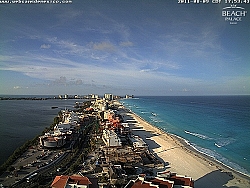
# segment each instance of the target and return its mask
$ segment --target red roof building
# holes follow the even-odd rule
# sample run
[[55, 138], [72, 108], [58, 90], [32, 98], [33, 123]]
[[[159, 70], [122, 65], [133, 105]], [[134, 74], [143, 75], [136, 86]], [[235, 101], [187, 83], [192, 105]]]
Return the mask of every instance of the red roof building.
[[92, 184], [87, 177], [82, 176], [78, 175], [68, 176], [64, 175], [60, 175], [62, 176], [56, 176], [51, 185], [51, 188], [71, 188], [72, 187], [77, 188], [89, 188], [89, 185]]
[[173, 188], [174, 182], [173, 182], [166, 180], [158, 178], [157, 177], [149, 181], [145, 181], [145, 176], [139, 175], [139, 176], [136, 180], [132, 180], [124, 187], [127, 188]]

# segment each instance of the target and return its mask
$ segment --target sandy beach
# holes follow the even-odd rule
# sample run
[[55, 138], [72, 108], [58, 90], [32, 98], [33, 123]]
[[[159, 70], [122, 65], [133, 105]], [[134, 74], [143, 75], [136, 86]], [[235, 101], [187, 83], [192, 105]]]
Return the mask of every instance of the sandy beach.
[[120, 112], [124, 119], [124, 121], [128, 122], [131, 128], [133, 134], [140, 136], [148, 145], [150, 150], [158, 157], [165, 162], [165, 168], [172, 172], [176, 172], [181, 175], [185, 175], [193, 178], [195, 182], [195, 188], [223, 188], [227, 187], [234, 188], [245, 188], [250, 187], [250, 177], [245, 176], [229, 168], [207, 156], [203, 155], [192, 148], [182, 139], [174, 135], [169, 134], [161, 130], [156, 127], [151, 125], [140, 117], [127, 109], [123, 108]]

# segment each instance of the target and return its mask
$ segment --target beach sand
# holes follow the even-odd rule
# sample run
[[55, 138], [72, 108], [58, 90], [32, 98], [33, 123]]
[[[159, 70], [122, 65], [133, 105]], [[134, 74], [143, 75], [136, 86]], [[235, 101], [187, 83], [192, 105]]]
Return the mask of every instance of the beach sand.
[[192, 148], [182, 139], [174, 135], [169, 134], [161, 130], [156, 127], [151, 125], [140, 117], [127, 109], [124, 108], [120, 110], [120, 114], [122, 115], [125, 122], [128, 122], [132, 130], [132, 133], [141, 137], [148, 145], [150, 150], [158, 157], [165, 162], [165, 169], [175, 172], [181, 175], [185, 175], [193, 178], [195, 182], [195, 188], [224, 188], [228, 187], [233, 188], [245, 188], [250, 187], [250, 178], [244, 176], [214, 160], [213, 159], [198, 152]]

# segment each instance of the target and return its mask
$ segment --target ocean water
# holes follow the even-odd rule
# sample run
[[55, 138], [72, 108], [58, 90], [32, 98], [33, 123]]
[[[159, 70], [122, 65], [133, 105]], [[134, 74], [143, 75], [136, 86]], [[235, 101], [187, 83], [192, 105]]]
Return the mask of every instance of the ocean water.
[[197, 150], [212, 157], [230, 167], [245, 174], [250, 175], [250, 96], [197, 96], [161, 97], [142, 97], [131, 99], [120, 100], [124, 105], [150, 123], [158, 127], [167, 132], [174, 134], [183, 138], [192, 146]]
[[[19, 147], [27, 141], [42, 133], [45, 128], [50, 126], [53, 122], [54, 118], [58, 113], [62, 109], [72, 109], [76, 101], [80, 102], [84, 101], [82, 99], [77, 100], [73, 99], [67, 100], [57, 100], [52, 99], [48, 100], [0, 100], [0, 161], [0, 165], [12, 154], [15, 149]], [[55, 109], [50, 108], [53, 106], [59, 107]], [[15, 95], [11, 97], [16, 97]], [[29, 95], [25, 97], [30, 97]]]

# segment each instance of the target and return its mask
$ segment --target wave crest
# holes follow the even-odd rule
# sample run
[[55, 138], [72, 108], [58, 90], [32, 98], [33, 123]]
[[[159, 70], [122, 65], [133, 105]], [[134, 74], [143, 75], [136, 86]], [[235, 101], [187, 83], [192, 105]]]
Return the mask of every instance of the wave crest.
[[190, 132], [186, 130], [185, 129], [185, 133], [188, 134], [189, 134], [196, 137], [200, 138], [204, 140], [211, 140], [213, 139], [205, 135], [196, 133]]
[[236, 139], [230, 138], [220, 138], [216, 140], [214, 144], [216, 144], [214, 145], [218, 147], [218, 148], [226, 146], [236, 141]]

